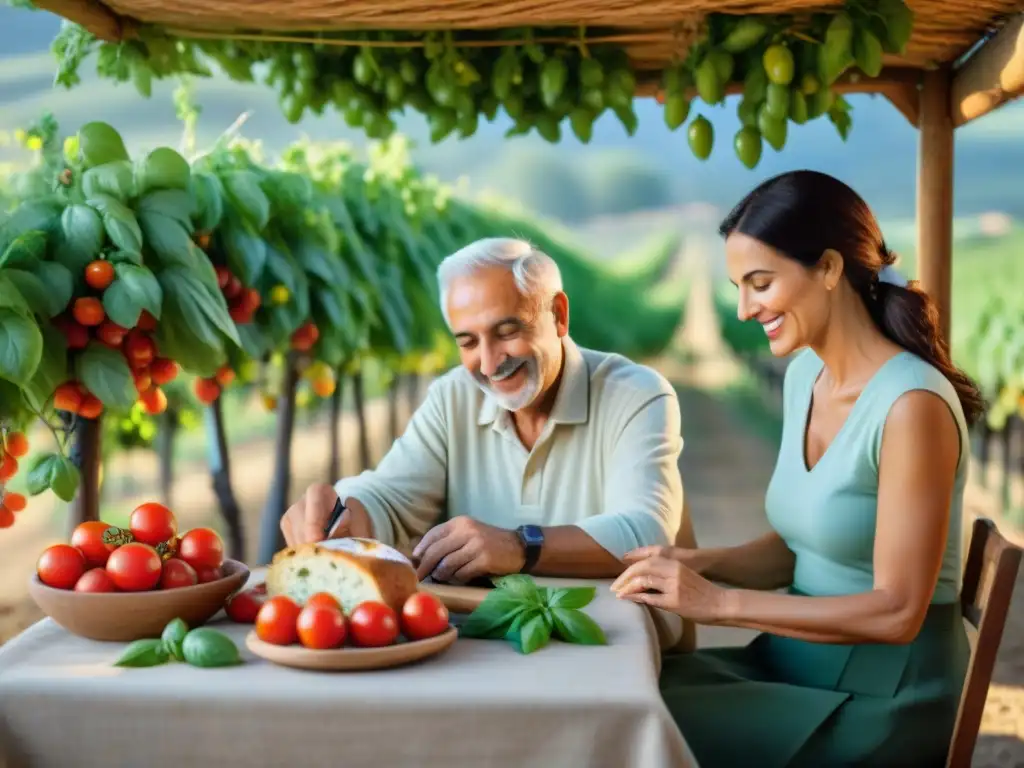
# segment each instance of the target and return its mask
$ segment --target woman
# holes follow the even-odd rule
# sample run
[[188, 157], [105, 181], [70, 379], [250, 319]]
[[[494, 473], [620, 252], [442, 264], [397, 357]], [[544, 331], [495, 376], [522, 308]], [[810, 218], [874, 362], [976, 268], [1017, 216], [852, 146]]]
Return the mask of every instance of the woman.
[[730, 277], [739, 290], [739, 317], [762, 323], [775, 356], [794, 355], [784, 382], [784, 427], [777, 463], [766, 496], [766, 513], [773, 532], [744, 545], [715, 549], [646, 548], [627, 554], [628, 567], [611, 587], [621, 598], [663, 608], [700, 623], [751, 628], [761, 632], [746, 648], [710, 649], [664, 659], [661, 683], [665, 701], [702, 766], [920, 766], [944, 764], [970, 651], [959, 612], [961, 509], [969, 456], [968, 427], [984, 410], [978, 390], [951, 362], [932, 300], [896, 273], [878, 225], [867, 204], [842, 182], [818, 172], [785, 173], [760, 185], [730, 213], [721, 226]]

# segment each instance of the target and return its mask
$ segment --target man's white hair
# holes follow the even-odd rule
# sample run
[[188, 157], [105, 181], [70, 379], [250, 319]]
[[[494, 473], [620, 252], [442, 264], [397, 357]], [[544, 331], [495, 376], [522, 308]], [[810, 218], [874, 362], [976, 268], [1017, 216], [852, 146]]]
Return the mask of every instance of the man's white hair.
[[521, 295], [535, 299], [542, 306], [563, 290], [562, 278], [557, 263], [548, 255], [524, 240], [512, 238], [485, 238], [470, 244], [444, 259], [439, 266], [437, 274], [439, 283], [441, 308], [445, 321], [450, 325], [447, 304], [448, 291], [453, 280], [488, 267], [500, 267], [509, 270]]

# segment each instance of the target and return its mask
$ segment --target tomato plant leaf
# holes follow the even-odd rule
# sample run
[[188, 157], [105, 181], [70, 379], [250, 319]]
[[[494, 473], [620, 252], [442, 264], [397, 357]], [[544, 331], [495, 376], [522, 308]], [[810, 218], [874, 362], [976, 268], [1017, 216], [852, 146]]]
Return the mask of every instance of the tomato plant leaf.
[[236, 327], [228, 312], [227, 306], [222, 294], [214, 295], [196, 275], [178, 268], [163, 270], [159, 277], [166, 291], [169, 286], [173, 289], [175, 299], [184, 313], [192, 322], [201, 324], [204, 329], [209, 329], [203, 335], [210, 338], [211, 342], [218, 343], [215, 329], [219, 330], [237, 345], [241, 344]]
[[226, 214], [222, 225], [218, 230], [221, 246], [226, 255], [229, 269], [238, 276], [242, 283], [248, 286], [254, 285], [259, 281], [267, 262], [267, 247], [263, 239], [251, 229], [250, 225], [239, 220], [230, 214]]
[[608, 643], [603, 630], [590, 616], [582, 611], [565, 607], [552, 607], [550, 611], [556, 634], [562, 640], [570, 643], [590, 645], [604, 645]]
[[28, 315], [31, 311], [28, 304], [15, 283], [8, 278], [6, 270], [0, 272], [0, 308], [7, 308]]
[[51, 324], [45, 324], [40, 327], [43, 340], [43, 352], [38, 366], [31, 380], [24, 385], [24, 394], [36, 411], [43, 412], [51, 406], [51, 399], [58, 386], [67, 380], [67, 342], [63, 333]]
[[133, 376], [126, 359], [121, 352], [94, 341], [79, 354], [76, 363], [77, 377], [87, 389], [107, 407], [129, 409], [137, 399], [138, 395]]
[[589, 604], [596, 596], [596, 587], [589, 586], [569, 587], [554, 589], [548, 595], [547, 606], [554, 608], [577, 609], [582, 608]]
[[3, 273], [16, 287], [27, 303], [31, 312], [41, 317], [49, 318], [62, 311], [66, 303], [54, 308], [47, 287], [40, 278], [30, 272], [19, 269], [8, 269]]
[[92, 198], [98, 195], [106, 195], [114, 198], [123, 203], [128, 203], [136, 194], [136, 188], [133, 168], [130, 162], [125, 160], [116, 160], [87, 169], [82, 175], [81, 181], [82, 191], [86, 199]]
[[129, 644], [114, 663], [115, 666], [126, 667], [147, 667], [160, 665], [166, 663], [170, 658], [167, 650], [160, 639], [151, 639], [147, 638], [135, 641]]
[[61, 233], [63, 240], [63, 250], [74, 257], [76, 261], [92, 260], [99, 255], [105, 240], [105, 230], [101, 213], [94, 207], [84, 204], [70, 204], [61, 214]]
[[118, 249], [135, 253], [141, 253], [143, 235], [138, 221], [134, 213], [116, 198], [105, 194], [100, 194], [87, 199], [87, 203], [94, 208], [101, 214], [106, 232], [110, 240]]
[[158, 214], [176, 221], [191, 235], [194, 230], [191, 215], [193, 200], [187, 191], [179, 189], [161, 189], [148, 193], [139, 200], [136, 206], [136, 213], [140, 218], [145, 214]]
[[140, 210], [138, 220], [145, 237], [146, 244], [165, 266], [182, 266], [189, 268], [195, 265], [194, 247], [189, 230], [178, 220], [160, 210]]
[[30, 494], [34, 496], [42, 493], [49, 489], [59, 498], [66, 502], [70, 502], [76, 494], [80, 480], [80, 474], [78, 469], [71, 460], [59, 453], [38, 454], [30, 463], [27, 480], [27, 487]]
[[147, 310], [155, 319], [160, 320], [163, 297], [162, 288], [155, 275], [145, 267], [127, 263], [116, 263], [115, 268], [115, 280], [104, 292], [102, 300], [106, 314], [112, 321], [125, 328], [135, 327], [142, 311]]
[[0, 377], [21, 385], [25, 384], [32, 378], [41, 360], [43, 349], [43, 338], [37, 323], [27, 315], [9, 308], [1, 308], [0, 313]]
[[196, 230], [202, 232], [213, 232], [221, 222], [224, 212], [224, 190], [219, 178], [208, 172], [193, 170], [191, 178], [191, 193], [192, 200], [191, 217]]
[[261, 187], [258, 175], [252, 171], [242, 170], [233, 170], [222, 174], [221, 179], [226, 197], [232, 206], [260, 232], [267, 226], [270, 216], [270, 201]]
[[49, 316], [53, 317], [60, 313], [70, 302], [74, 292], [75, 281], [72, 272], [63, 264], [52, 261], [43, 261], [36, 265], [33, 271], [46, 287], [49, 305]]
[[47, 236], [45, 232], [38, 230], [31, 230], [18, 236], [9, 244], [0, 257], [0, 267], [15, 268], [30, 268], [35, 266], [45, 255], [47, 243]]
[[202, 667], [220, 667], [236, 665], [243, 662], [238, 649], [234, 642], [227, 635], [211, 628], [201, 627], [190, 631], [184, 638], [182, 645], [182, 652], [185, 661], [193, 666]]

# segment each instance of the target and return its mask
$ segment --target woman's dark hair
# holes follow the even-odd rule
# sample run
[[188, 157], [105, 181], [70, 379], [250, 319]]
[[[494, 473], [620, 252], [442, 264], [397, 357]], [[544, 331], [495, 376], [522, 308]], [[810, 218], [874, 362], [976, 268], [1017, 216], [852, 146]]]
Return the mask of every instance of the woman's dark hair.
[[905, 287], [879, 281], [879, 271], [895, 262], [896, 256], [887, 248], [877, 220], [864, 200], [846, 184], [826, 174], [807, 169], [782, 174], [763, 182], [743, 199], [725, 218], [719, 228], [720, 235], [726, 237], [735, 232], [749, 236], [808, 267], [815, 266], [828, 248], [837, 251], [844, 259], [844, 275], [863, 301], [875, 323], [887, 338], [926, 361], [942, 372], [955, 388], [968, 424], [973, 424], [984, 411], [985, 404], [977, 387], [966, 374], [952, 364], [947, 341], [940, 330], [938, 310], [933, 300], [912, 281]]

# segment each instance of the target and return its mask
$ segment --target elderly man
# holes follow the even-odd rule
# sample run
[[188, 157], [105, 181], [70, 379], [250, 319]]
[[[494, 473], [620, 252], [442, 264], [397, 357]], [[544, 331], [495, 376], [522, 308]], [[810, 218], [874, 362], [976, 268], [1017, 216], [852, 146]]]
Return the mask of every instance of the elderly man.
[[556, 262], [524, 241], [496, 238], [477, 241], [447, 258], [438, 269], [442, 313], [457, 342], [463, 364], [433, 382], [407, 428], [375, 469], [330, 485], [314, 485], [284, 516], [281, 526], [288, 546], [323, 539], [335, 503], [340, 497], [346, 509], [329, 536], [369, 536], [407, 552], [415, 539], [422, 536], [412, 552], [420, 577], [465, 584], [477, 577], [515, 573], [584, 578], [611, 578], [623, 571], [622, 555], [639, 546], [672, 544], [682, 521], [683, 491], [677, 463], [682, 447], [680, 407], [674, 389], [659, 373], [617, 355], [582, 349], [569, 338], [569, 304]]

